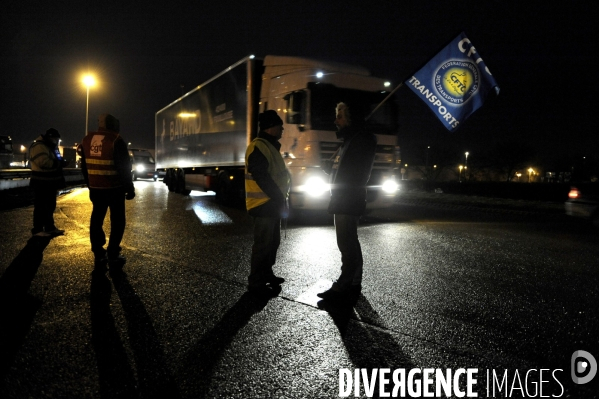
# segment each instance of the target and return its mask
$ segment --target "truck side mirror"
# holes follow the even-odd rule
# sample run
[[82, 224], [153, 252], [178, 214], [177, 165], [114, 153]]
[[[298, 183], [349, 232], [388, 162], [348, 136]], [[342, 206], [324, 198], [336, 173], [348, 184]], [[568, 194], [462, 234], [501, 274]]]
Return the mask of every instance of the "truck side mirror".
[[301, 91], [287, 94], [284, 98], [287, 102], [286, 123], [300, 125], [305, 123], [305, 117], [304, 119], [305, 109], [305, 93]]

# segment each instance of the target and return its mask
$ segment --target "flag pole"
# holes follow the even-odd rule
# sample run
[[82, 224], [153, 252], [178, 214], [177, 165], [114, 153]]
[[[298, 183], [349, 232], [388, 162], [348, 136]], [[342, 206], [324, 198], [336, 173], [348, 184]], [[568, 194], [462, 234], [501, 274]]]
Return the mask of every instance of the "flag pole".
[[397, 90], [403, 86], [403, 81], [392, 91], [391, 91], [387, 97], [377, 105], [377, 106], [365, 119], [366, 122], [383, 104], [397, 91]]

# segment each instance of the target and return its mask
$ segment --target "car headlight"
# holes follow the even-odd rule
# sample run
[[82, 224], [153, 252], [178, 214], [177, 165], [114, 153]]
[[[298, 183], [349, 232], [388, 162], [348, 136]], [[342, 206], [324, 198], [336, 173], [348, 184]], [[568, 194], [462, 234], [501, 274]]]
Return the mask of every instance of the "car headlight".
[[388, 179], [383, 182], [381, 189], [385, 192], [390, 194], [394, 193], [399, 190], [399, 186], [397, 182], [393, 179]]
[[309, 195], [315, 197], [321, 196], [325, 192], [329, 191], [329, 184], [321, 177], [314, 176], [307, 179], [305, 183], [300, 189], [305, 192]]
[[144, 172], [145, 170], [145, 169], [144, 165], [143, 165], [139, 164], [141, 165], [136, 165], [135, 169], [136, 169], [137, 172]]

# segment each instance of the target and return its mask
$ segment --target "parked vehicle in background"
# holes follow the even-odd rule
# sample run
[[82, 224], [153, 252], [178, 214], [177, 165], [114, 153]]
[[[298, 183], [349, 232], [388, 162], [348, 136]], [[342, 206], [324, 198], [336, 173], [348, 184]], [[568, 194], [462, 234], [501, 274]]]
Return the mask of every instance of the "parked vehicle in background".
[[[389, 84], [382, 79], [371, 76], [368, 70], [358, 66], [319, 61], [300, 57], [266, 56], [263, 60], [250, 56], [234, 64], [156, 113], [155, 127], [157, 168], [166, 170], [165, 182], [171, 191], [187, 194], [192, 190], [213, 191], [221, 202], [242, 202], [245, 197], [244, 180], [245, 150], [257, 133], [257, 114], [266, 110], [275, 110], [285, 123], [280, 151], [291, 175], [290, 208], [298, 210], [326, 210], [329, 202], [328, 176], [321, 170], [321, 162], [334, 155], [342, 142], [336, 137], [335, 108], [338, 102], [345, 101], [353, 107], [373, 111], [388, 95]], [[398, 143], [398, 107], [391, 97], [368, 120], [366, 127], [377, 136], [376, 155], [368, 187], [367, 210], [392, 206], [397, 193], [400, 160]]]
[[146, 150], [138, 149], [129, 149], [129, 154], [131, 158], [133, 180], [136, 180], [140, 178], [145, 179], [152, 179], [155, 181], [157, 180], [159, 175], [157, 171], [154, 158], [150, 152]]
[[6, 136], [2, 135], [4, 136], [0, 136], [0, 169], [5, 169], [10, 168], [11, 164], [13, 161], [13, 153], [12, 140], [10, 136]]
[[566, 213], [571, 216], [585, 218], [591, 221], [595, 227], [599, 228], [599, 183], [583, 183], [572, 186], [568, 195], [568, 199], [565, 204]]

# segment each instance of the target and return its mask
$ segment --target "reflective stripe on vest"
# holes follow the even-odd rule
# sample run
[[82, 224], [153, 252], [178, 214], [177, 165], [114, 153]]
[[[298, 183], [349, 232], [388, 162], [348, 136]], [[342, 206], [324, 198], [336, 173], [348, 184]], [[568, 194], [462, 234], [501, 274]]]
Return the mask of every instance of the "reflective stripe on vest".
[[263, 192], [254, 179], [252, 175], [248, 173], [247, 168], [248, 160], [249, 156], [257, 147], [266, 158], [268, 162], [268, 173], [273, 179], [285, 197], [288, 195], [290, 178], [283, 159], [275, 147], [266, 140], [257, 138], [251, 142], [246, 151], [245, 163], [246, 163], [245, 185], [246, 193], [246, 208], [249, 210], [257, 207], [265, 203], [271, 199]]
[[106, 165], [114, 165], [114, 160], [110, 160], [92, 159], [86, 159], [86, 164]]
[[[265, 193], [261, 191], [257, 192], [248, 192], [246, 187], [246, 198], [268, 198], [268, 197]], [[254, 181], [254, 179], [252, 175], [246, 172], [245, 177], [246, 181], [249, 180]], [[247, 183], [246, 186], [247, 188]]]

